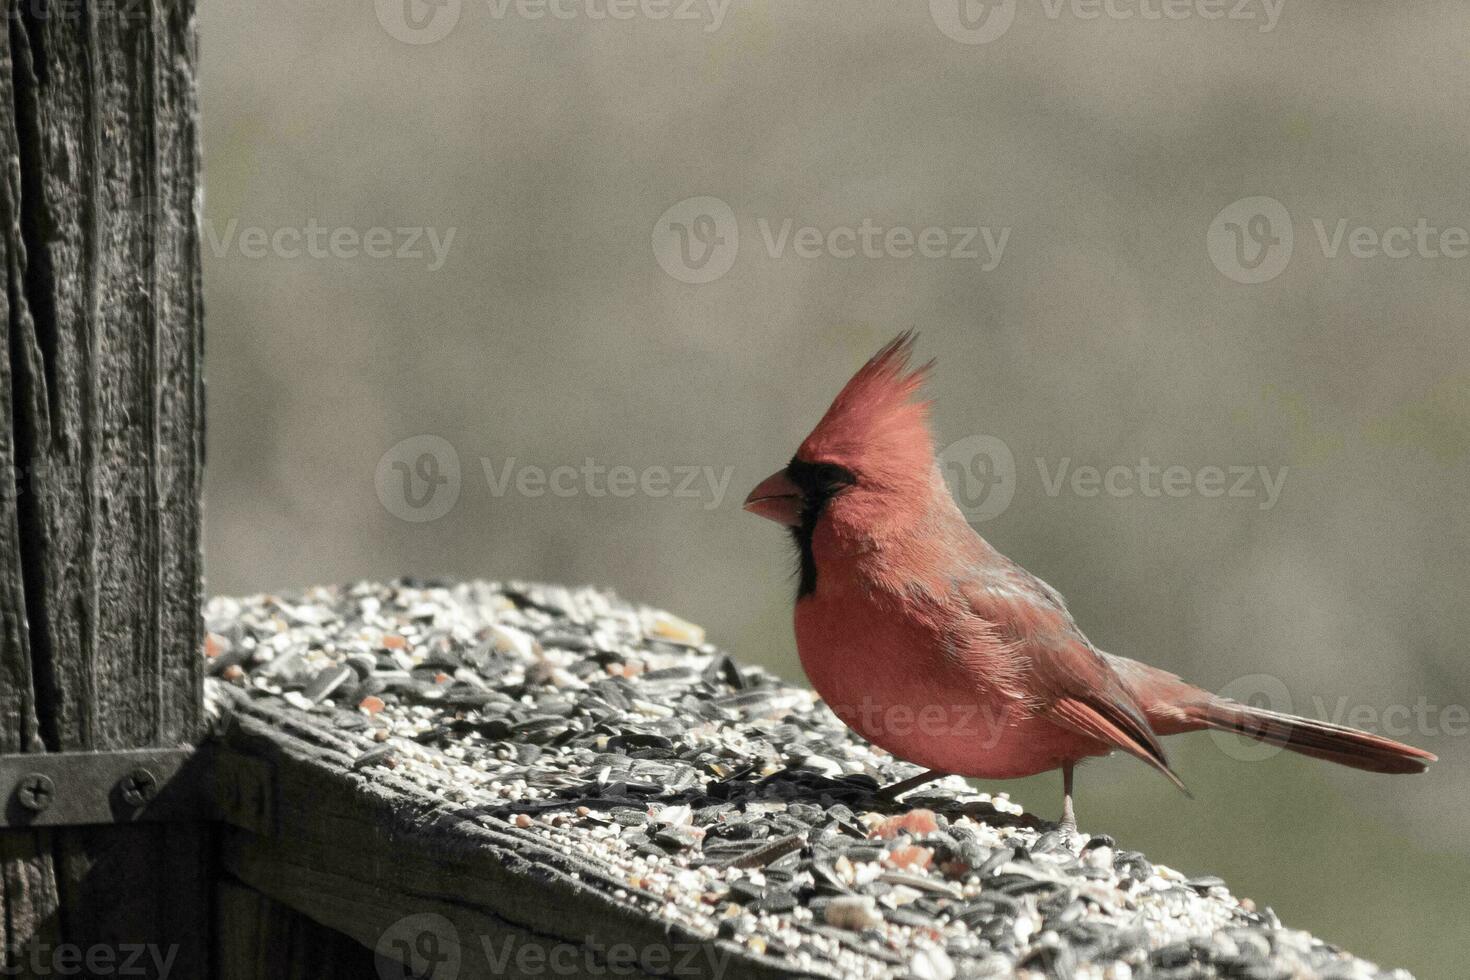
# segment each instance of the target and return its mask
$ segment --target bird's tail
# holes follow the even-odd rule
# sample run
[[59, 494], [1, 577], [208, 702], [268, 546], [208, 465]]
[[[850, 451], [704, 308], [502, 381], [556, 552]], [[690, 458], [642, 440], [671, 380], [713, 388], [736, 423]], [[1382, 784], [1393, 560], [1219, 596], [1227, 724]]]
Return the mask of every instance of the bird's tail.
[[1253, 707], [1226, 699], [1217, 698], [1185, 708], [1190, 720], [1202, 727], [1232, 732], [1299, 753], [1367, 771], [1387, 773], [1420, 773], [1438, 758], [1432, 753], [1380, 736], [1340, 725]]

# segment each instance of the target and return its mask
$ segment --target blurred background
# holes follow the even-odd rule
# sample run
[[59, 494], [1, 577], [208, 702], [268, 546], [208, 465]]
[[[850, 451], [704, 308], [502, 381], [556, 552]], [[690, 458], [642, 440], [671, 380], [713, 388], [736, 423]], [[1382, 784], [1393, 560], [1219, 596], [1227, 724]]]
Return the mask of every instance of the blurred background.
[[[935, 428], [956, 486], [983, 535], [1066, 594], [1078, 621], [1100, 647], [1156, 663], [1211, 688], [1378, 730], [1439, 753], [1427, 776], [1391, 779], [1191, 735], [1170, 744], [1194, 801], [1129, 759], [1095, 762], [1079, 775], [1081, 824], [1193, 874], [1216, 873], [1294, 925], [1424, 978], [1463, 975], [1470, 683], [1462, 666], [1470, 621], [1470, 289], [1469, 8], [1452, 2], [1350, 5], [1152, 0], [887, 3], [742, 0], [380, 0], [374, 4], [214, 0], [201, 5], [209, 414], [206, 542], [210, 593], [250, 593], [405, 574], [600, 583], [703, 624], [717, 643], [798, 681], [790, 624], [793, 557], [781, 531], [739, 509], [749, 487], [785, 461], [855, 367], [899, 329], [919, 327], [921, 354], [937, 357]], [[992, 785], [1048, 817], [1059, 809], [1059, 776]]]

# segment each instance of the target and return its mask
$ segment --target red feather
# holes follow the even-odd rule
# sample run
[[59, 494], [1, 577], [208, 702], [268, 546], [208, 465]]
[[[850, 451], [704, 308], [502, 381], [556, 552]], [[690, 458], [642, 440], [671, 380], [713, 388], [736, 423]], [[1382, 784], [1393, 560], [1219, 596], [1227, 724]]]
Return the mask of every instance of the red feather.
[[934, 463], [933, 442], [928, 423], [930, 402], [917, 398], [934, 364], [933, 360], [911, 371], [908, 366], [916, 338], [913, 331], [903, 332], [883, 347], [847, 383], [798, 450], [797, 458], [851, 465], [861, 460], [872, 469], [900, 475], [924, 474]]

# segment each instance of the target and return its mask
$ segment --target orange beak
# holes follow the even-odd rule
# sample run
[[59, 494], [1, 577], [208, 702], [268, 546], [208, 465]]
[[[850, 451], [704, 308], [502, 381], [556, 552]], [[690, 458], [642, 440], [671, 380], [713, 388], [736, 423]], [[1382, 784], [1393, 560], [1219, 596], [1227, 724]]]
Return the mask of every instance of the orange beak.
[[788, 478], [783, 469], [765, 479], [752, 490], [744, 504], [745, 510], [786, 526], [797, 526], [800, 522], [802, 495], [798, 487]]

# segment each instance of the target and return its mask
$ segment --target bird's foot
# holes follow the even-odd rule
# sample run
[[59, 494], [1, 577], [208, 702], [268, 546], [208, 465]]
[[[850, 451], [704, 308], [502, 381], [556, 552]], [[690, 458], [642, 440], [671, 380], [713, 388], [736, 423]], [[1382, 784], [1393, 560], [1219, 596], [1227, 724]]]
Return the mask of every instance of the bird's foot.
[[1072, 773], [1073, 763], [1068, 763], [1061, 768], [1061, 831], [1071, 838], [1078, 833], [1078, 812], [1072, 809]]
[[1064, 784], [1063, 812], [1059, 825], [1061, 832], [1067, 836], [1069, 840], [1074, 840], [1078, 835], [1073, 799], [1073, 785], [1074, 763], [1068, 763], [1063, 766]]

